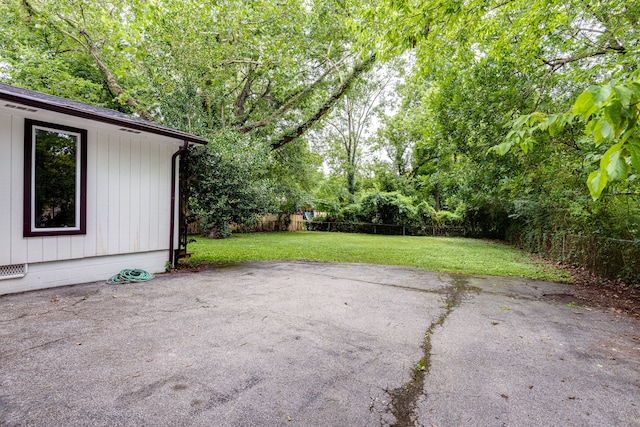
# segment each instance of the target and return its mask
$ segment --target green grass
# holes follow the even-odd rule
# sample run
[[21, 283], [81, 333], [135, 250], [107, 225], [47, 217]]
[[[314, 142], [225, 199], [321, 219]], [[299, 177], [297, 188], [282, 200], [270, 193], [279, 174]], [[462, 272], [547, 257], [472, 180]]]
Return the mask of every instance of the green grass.
[[481, 240], [461, 238], [393, 236], [313, 232], [297, 232], [293, 233], [273, 233], [239, 234], [229, 239], [219, 240], [200, 238], [189, 245], [189, 251], [194, 253], [188, 262], [192, 266], [204, 264], [225, 264], [265, 260], [309, 260], [327, 262], [360, 263], [406, 266], [435, 271], [455, 273], [519, 277], [557, 281], [567, 281], [570, 277], [563, 271], [533, 260], [526, 253], [503, 244]]

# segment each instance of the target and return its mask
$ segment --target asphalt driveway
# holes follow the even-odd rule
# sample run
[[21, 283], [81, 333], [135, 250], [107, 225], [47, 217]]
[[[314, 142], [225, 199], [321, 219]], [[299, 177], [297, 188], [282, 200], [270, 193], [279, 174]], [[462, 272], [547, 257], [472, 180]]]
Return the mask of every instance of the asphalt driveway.
[[0, 426], [412, 426], [640, 426], [640, 321], [619, 314], [575, 305], [570, 286], [519, 279], [455, 276], [397, 267], [299, 262], [263, 262], [160, 276], [148, 283], [122, 285], [87, 284], [0, 297]]

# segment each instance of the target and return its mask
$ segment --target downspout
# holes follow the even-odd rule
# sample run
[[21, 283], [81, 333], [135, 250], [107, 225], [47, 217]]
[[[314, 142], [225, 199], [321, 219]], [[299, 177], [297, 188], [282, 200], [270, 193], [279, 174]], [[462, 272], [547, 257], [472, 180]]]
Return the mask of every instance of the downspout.
[[176, 208], [175, 204], [176, 194], [176, 159], [187, 151], [189, 143], [186, 139], [181, 148], [171, 156], [171, 199], [170, 222], [169, 251], [169, 265], [170, 269], [176, 269], [176, 255], [174, 249], [175, 219], [175, 212]]

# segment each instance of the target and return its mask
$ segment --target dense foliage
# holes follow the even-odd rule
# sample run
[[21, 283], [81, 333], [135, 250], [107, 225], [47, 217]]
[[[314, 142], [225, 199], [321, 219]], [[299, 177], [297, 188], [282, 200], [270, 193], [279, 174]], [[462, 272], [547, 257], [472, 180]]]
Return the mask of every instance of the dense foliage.
[[353, 11], [339, 1], [270, 0], [209, 2], [156, 0], [152, 1], [126, 0], [8, 0], [0, 3], [0, 81], [126, 112], [208, 138], [213, 145], [192, 155], [200, 176], [190, 181], [193, 185], [192, 212], [201, 214], [207, 230], [214, 227], [219, 235], [224, 235], [222, 223], [249, 220], [267, 209], [289, 211], [308, 200], [321, 160], [311, 152], [302, 136], [332, 109], [372, 65], [375, 57], [370, 50], [356, 47], [347, 22]]
[[630, 241], [640, 240], [640, 140], [639, 1], [521, 0], [418, 1], [414, 0], [270, 0], [209, 2], [157, 0], [6, 0], [0, 4], [0, 77], [1, 81], [123, 111], [210, 138], [212, 145], [191, 153], [192, 214], [200, 216], [206, 232], [226, 236], [229, 222], [246, 222], [265, 212], [287, 214], [301, 208], [313, 208], [337, 219], [375, 223], [446, 224], [464, 226], [468, 235], [512, 239], [539, 250], [545, 235], [603, 236]]
[[199, 221], [201, 233], [213, 237], [228, 237], [231, 232], [229, 227], [231, 223], [251, 223], [257, 216], [266, 214], [277, 208], [270, 189], [272, 182], [261, 174], [269, 160], [265, 147], [252, 147], [242, 135], [233, 134], [223, 135], [211, 141], [207, 146], [191, 150], [183, 162], [183, 173], [187, 172], [191, 190], [190, 197], [191, 221]]

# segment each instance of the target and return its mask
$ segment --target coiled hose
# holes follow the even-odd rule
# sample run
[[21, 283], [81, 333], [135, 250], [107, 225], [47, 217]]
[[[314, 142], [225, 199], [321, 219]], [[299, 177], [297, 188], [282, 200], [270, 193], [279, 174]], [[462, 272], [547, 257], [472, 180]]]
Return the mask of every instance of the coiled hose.
[[108, 279], [106, 283], [109, 284], [122, 284], [147, 281], [152, 279], [155, 277], [150, 273], [141, 269], [124, 269], [117, 274]]

